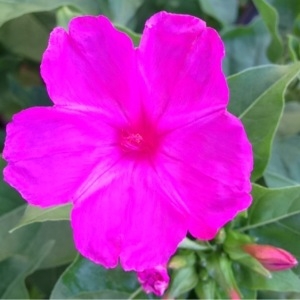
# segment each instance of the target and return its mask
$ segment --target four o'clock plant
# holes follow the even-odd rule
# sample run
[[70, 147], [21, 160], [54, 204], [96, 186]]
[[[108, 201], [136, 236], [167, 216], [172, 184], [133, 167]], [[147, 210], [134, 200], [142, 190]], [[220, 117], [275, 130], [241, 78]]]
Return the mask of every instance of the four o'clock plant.
[[[74, 245], [80, 255], [73, 264], [92, 264], [108, 273], [116, 270], [136, 273], [135, 284], [141, 288], [131, 294], [130, 298], [155, 295], [166, 298], [186, 297], [239, 299], [256, 296], [255, 280], [265, 287], [276, 285], [282, 275], [295, 279], [288, 270], [297, 266], [297, 255], [260, 238], [256, 228], [282, 218], [282, 209], [272, 208], [270, 217], [267, 211], [277, 190], [270, 190], [262, 178], [269, 153], [262, 148], [265, 142], [274, 137], [277, 125], [262, 128], [260, 134], [253, 135], [253, 116], [268, 116], [266, 112], [255, 107], [272, 101], [268, 85], [280, 94], [299, 72], [299, 64], [286, 67], [270, 66], [246, 71], [239, 76], [226, 78], [223, 67], [226, 50], [220, 34], [198, 17], [161, 11], [151, 16], [146, 22], [139, 43], [135, 45], [128, 34], [119, 29], [105, 16], [81, 16], [73, 18], [66, 29], [59, 27], [53, 29], [41, 62], [41, 74], [52, 102], [48, 107], [33, 107], [17, 112], [6, 126], [6, 138], [2, 156], [7, 163], [3, 172], [5, 181], [19, 192], [29, 206], [22, 219], [30, 218], [30, 213], [41, 215], [70, 208], [70, 220]], [[247, 95], [240, 94], [254, 77], [276, 73]], [[282, 96], [275, 100], [279, 108], [276, 112], [279, 118], [283, 107]], [[292, 197], [287, 204], [288, 209], [297, 205]], [[297, 192], [296, 187], [283, 192], [293, 195]]]

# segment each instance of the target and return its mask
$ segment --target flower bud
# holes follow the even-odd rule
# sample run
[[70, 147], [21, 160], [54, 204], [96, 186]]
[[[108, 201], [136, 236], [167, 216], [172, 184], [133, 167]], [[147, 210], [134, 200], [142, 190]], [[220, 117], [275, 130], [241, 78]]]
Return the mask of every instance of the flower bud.
[[141, 272], [137, 272], [137, 276], [138, 280], [142, 286], [142, 287], [146, 293], [153, 293], [158, 296], [162, 296], [167, 288], [170, 280], [166, 267], [162, 266], [157, 266], [157, 267], [149, 269], [147, 269]]
[[294, 256], [288, 252], [280, 248], [274, 247], [269, 245], [247, 244], [243, 246], [243, 250], [250, 255], [259, 261], [267, 270], [272, 271], [280, 271], [288, 269], [295, 267], [298, 263]]
[[240, 295], [238, 291], [234, 289], [231, 289], [229, 292], [229, 296], [231, 300], [239, 300], [241, 299]]

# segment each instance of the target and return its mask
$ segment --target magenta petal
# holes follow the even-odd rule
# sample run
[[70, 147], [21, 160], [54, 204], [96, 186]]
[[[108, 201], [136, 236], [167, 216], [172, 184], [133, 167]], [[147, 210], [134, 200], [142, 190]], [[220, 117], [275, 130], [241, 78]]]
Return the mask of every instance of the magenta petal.
[[175, 251], [179, 243], [184, 237], [186, 233], [187, 223], [185, 216], [172, 206], [166, 194], [160, 189], [160, 185], [153, 175], [150, 167], [122, 162], [123, 166], [119, 165], [113, 170], [128, 170], [121, 175], [116, 171], [115, 176], [109, 184], [91, 194], [87, 192], [75, 205], [72, 215], [72, 224], [76, 246], [82, 254], [90, 259], [107, 267], [116, 267], [119, 258], [124, 269], [140, 271], [157, 265], [166, 264], [170, 257]]
[[56, 204], [62, 204], [71, 201], [75, 192], [83, 183], [95, 166], [104, 163], [103, 158], [116, 161], [118, 156], [113, 147], [115, 137], [112, 128], [101, 121], [99, 117], [90, 113], [88, 118], [85, 113], [79, 113], [69, 110], [54, 108], [30, 108], [15, 115], [12, 122], [7, 126], [7, 134], [3, 157], [9, 163], [4, 172], [5, 180], [17, 189], [30, 204], [45, 207]]
[[224, 54], [224, 46], [218, 34], [215, 30], [206, 27], [205, 22], [197, 18], [185, 15], [178, 15], [162, 12], [155, 15], [148, 20], [138, 49], [140, 64], [140, 69], [146, 83], [144, 104], [154, 121], [163, 116], [160, 122], [161, 128], [167, 128], [188, 123], [200, 117], [209, 115], [226, 107], [228, 100], [228, 89], [221, 65]]
[[131, 107], [135, 108], [131, 103], [136, 101], [135, 96], [137, 90], [133, 88], [136, 83], [135, 51], [131, 40], [125, 34], [120, 32], [115, 29], [107, 18], [102, 16], [96, 17], [86, 16], [74, 18], [70, 23], [69, 28], [69, 35], [63, 28], [55, 28], [51, 34], [48, 47], [44, 54], [41, 67], [41, 72], [47, 86], [48, 92], [52, 100], [55, 104], [72, 106], [73, 109], [86, 110], [100, 110], [106, 114], [110, 114], [114, 118], [127, 118]]
[[164, 165], [164, 172], [168, 173], [175, 186], [183, 199], [190, 214], [189, 231], [196, 237], [202, 239], [211, 239], [223, 225], [234, 218], [237, 213], [249, 207], [251, 203], [250, 191], [251, 191], [250, 175], [253, 165], [252, 150], [240, 120], [228, 113], [226, 113], [205, 123], [198, 122], [186, 127], [175, 130], [165, 137], [163, 151], [164, 155], [158, 164]]

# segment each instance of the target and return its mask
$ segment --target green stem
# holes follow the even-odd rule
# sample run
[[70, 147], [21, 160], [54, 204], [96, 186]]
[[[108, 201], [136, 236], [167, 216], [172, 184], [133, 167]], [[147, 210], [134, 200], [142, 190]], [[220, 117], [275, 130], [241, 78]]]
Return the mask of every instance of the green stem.
[[142, 290], [142, 287], [140, 287], [129, 296], [128, 300], [133, 300], [138, 294], [142, 292], [143, 288]]

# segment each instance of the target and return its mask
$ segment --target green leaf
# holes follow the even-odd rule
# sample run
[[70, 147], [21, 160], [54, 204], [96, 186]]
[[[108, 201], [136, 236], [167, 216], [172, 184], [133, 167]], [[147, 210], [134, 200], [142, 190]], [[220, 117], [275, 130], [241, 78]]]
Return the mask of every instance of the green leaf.
[[67, 6], [63, 6], [59, 8], [58, 8], [56, 12], [57, 26], [59, 26], [65, 28], [67, 31], [69, 23], [72, 18], [76, 17], [81, 15], [81, 12], [77, 9], [74, 7]]
[[288, 48], [291, 60], [294, 62], [299, 61], [300, 59], [300, 40], [299, 38], [295, 36], [290, 34], [290, 35], [286, 36], [288, 37]]
[[282, 114], [284, 102], [283, 96], [288, 85], [300, 72], [300, 64], [296, 63], [286, 66], [282, 66], [272, 65], [253, 68], [229, 77], [228, 79], [231, 95], [229, 110], [241, 119], [246, 129], [249, 139], [252, 144], [254, 152], [254, 169], [252, 175], [252, 180], [256, 180], [262, 176], [268, 163], [271, 147], [278, 124]]
[[275, 8], [273, 7], [265, 1], [263, 0], [253, 0], [253, 1], [261, 16], [271, 36], [271, 40], [267, 50], [268, 57], [272, 62], [276, 62], [282, 57], [283, 51], [283, 44], [280, 36], [278, 30], [278, 14]]
[[211, 254], [208, 260], [208, 262], [207, 269], [211, 277], [216, 281], [218, 286], [222, 288], [225, 293], [229, 296], [231, 291], [234, 290], [239, 294], [240, 294], [239, 288], [236, 282], [234, 274], [232, 268], [232, 264], [231, 262], [226, 255], [218, 253], [214, 253], [216, 254]]
[[21, 16], [29, 13], [45, 11], [53, 10], [64, 5], [72, 5], [76, 7], [86, 14], [99, 14], [101, 10], [101, 4], [96, 0], [50, 0], [52, 1], [44, 0], [9, 0], [11, 1], [4, 0], [0, 0], [0, 26], [6, 22], [10, 20]]
[[300, 159], [299, 155], [300, 141], [300, 135], [284, 136], [277, 136], [274, 141], [271, 158], [265, 173], [264, 178], [266, 182], [269, 187], [283, 187], [287, 186], [300, 185]]
[[35, 252], [50, 240], [54, 241], [55, 243], [50, 253], [43, 261], [40, 268], [47, 268], [61, 265], [71, 261], [75, 255], [71, 228], [70, 230], [69, 222], [45, 222], [41, 224], [37, 223], [21, 228], [13, 233], [9, 233], [10, 229], [16, 226], [24, 212], [25, 206], [26, 205], [19, 207], [10, 212], [5, 214], [0, 217], [0, 239], [1, 243], [0, 252], [0, 261], [7, 259], [15, 255], [24, 255], [29, 247], [32, 252], [30, 253], [31, 259], [35, 260]]
[[19, 206], [25, 203], [24, 202], [24, 201], [16, 191], [3, 181], [3, 169], [5, 165], [5, 164], [4, 160], [0, 157], [0, 171], [1, 175], [0, 182], [0, 197], [1, 201], [0, 210], [0, 217], [5, 214]]
[[234, 74], [248, 68], [263, 64], [269, 63], [266, 53], [270, 38], [268, 33], [261, 18], [256, 18], [252, 23], [246, 26], [237, 26], [229, 29], [229, 28], [221, 32], [221, 35], [224, 42], [225, 43], [226, 55], [223, 62], [223, 66], [224, 72], [228, 75]]
[[17, 226], [13, 228], [13, 229], [9, 231], [12, 232], [24, 226], [37, 222], [53, 221], [70, 220], [70, 216], [71, 204], [66, 204], [68, 205], [55, 206], [50, 208], [44, 209], [41, 208], [28, 205], [25, 210], [24, 214], [21, 219]]
[[191, 253], [185, 257], [187, 261], [187, 263], [185, 267], [178, 269], [173, 271], [172, 276], [172, 280], [169, 288], [167, 293], [169, 298], [176, 298], [191, 290], [196, 287], [196, 286], [198, 282], [198, 277], [195, 266], [195, 262], [196, 262], [194, 253]]
[[296, 185], [300, 185], [300, 158], [299, 154], [300, 140], [299, 131], [300, 133], [300, 104], [295, 101], [286, 103], [285, 110], [279, 125], [277, 133], [274, 141], [270, 160], [265, 173], [264, 174], [264, 179], [269, 187], [280, 187]]
[[39, 266], [44, 259], [49, 253], [54, 245], [54, 241], [49, 241], [40, 248], [35, 250], [34, 257], [32, 257], [32, 249], [28, 248], [25, 255], [16, 256], [12, 257], [0, 262], [0, 275], [1, 279], [0, 284], [0, 299], [30, 299], [25, 285], [25, 279], [28, 275], [33, 273]]
[[[300, 186], [272, 189], [268, 189], [254, 184], [253, 189], [253, 204], [250, 208], [249, 213], [248, 224], [244, 227], [239, 229], [242, 231], [249, 230], [251, 235], [255, 237], [258, 243], [271, 245], [282, 248], [288, 251], [299, 260], [300, 258], [300, 244], [295, 242], [300, 239], [300, 225], [299, 221], [300, 213]], [[293, 270], [300, 276], [300, 269], [299, 267]]]
[[[300, 186], [281, 188], [270, 189], [262, 187], [258, 185], [254, 184], [252, 192], [253, 198], [253, 203], [249, 210], [247, 224], [247, 225], [239, 230], [242, 231], [260, 227], [268, 224], [277, 223], [286, 218], [294, 216], [299, 216], [300, 212]], [[300, 223], [299, 228], [300, 230]]]
[[263, 290], [283, 292], [300, 292], [300, 280], [298, 276], [290, 270], [283, 271], [279, 272], [272, 272], [272, 278], [266, 278], [260, 275], [250, 272], [243, 267], [237, 275], [240, 277], [241, 283], [246, 288], [254, 290]]
[[201, 5], [202, 10], [208, 15], [214, 18], [224, 25], [226, 24], [230, 24], [234, 23], [237, 17], [238, 11], [238, 1], [236, 0], [225, 0], [227, 1], [221, 0], [198, 0], [200, 5]]
[[110, 13], [106, 15], [115, 23], [124, 26], [128, 26], [132, 21], [138, 9], [139, 9], [143, 2], [143, 0], [130, 0], [124, 1], [106, 0], [107, 4], [106, 4], [108, 12]]
[[180, 248], [193, 250], [197, 251], [201, 251], [210, 249], [210, 246], [204, 242], [203, 243], [199, 241], [194, 241], [187, 238], [184, 238], [180, 244], [177, 246]]
[[205, 279], [207, 280], [200, 280], [195, 288], [195, 291], [199, 299], [213, 299], [215, 298], [216, 286], [216, 282], [213, 280]]
[[[69, 299], [80, 298], [87, 295], [92, 299], [98, 298], [99, 299], [107, 299], [108, 295], [112, 293], [125, 295], [129, 298], [139, 287], [139, 283], [137, 282], [136, 275], [132, 272], [125, 272], [119, 268], [111, 269], [106, 269], [80, 256], [78, 256], [75, 260], [62, 275], [56, 284], [53, 290], [50, 299]], [[144, 299], [148, 298], [147, 295], [143, 294]]]
[[269, 4], [270, 4], [277, 10], [279, 17], [279, 28], [282, 35], [284, 36], [288, 33], [291, 33], [293, 29], [295, 21], [300, 13], [300, 1], [296, 0], [267, 0]]
[[[0, 41], [4, 47], [13, 53], [25, 58], [40, 62], [43, 53], [46, 48], [48, 41], [49, 35], [51, 30], [55, 25], [55, 18], [53, 14], [47, 13], [37, 15], [35, 14], [27, 14], [25, 15], [10, 21], [3, 25], [0, 29]], [[1, 1], [0, 3], [0, 10], [1, 8]]]

